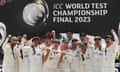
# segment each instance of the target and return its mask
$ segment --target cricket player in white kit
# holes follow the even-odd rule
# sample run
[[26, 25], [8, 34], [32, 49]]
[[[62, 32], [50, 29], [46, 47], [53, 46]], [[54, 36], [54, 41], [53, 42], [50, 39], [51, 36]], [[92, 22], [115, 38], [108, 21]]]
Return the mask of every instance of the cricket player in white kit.
[[73, 39], [72, 42], [72, 47], [70, 51], [71, 53], [72, 63], [71, 61], [70, 66], [71, 72], [80, 72], [80, 55], [79, 57], [80, 53], [80, 48], [78, 46], [78, 40], [77, 39]]
[[81, 50], [80, 55], [80, 69], [81, 71], [79, 72], [86, 72], [87, 68], [86, 67], [86, 62], [87, 58], [86, 60], [87, 56], [87, 52], [86, 54], [87, 47], [87, 43], [85, 43], [81, 42], [80, 45]]
[[[10, 34], [6, 39], [5, 43], [3, 44], [2, 48], [4, 52], [3, 66], [3, 72], [18, 72], [18, 67], [17, 69], [18, 66], [18, 62], [17, 64], [18, 60], [16, 54], [16, 47], [17, 41], [17, 37], [13, 36], [12, 38]], [[7, 41], [10, 40], [10, 42]]]
[[99, 36], [96, 36], [94, 40], [95, 41], [94, 48], [94, 58], [93, 56], [94, 60], [93, 58], [94, 63], [93, 61], [94, 67], [94, 72], [101, 72], [102, 71], [103, 57], [104, 51], [103, 47], [101, 43], [101, 39], [103, 39]]
[[51, 40], [51, 36], [47, 35], [45, 35], [44, 37], [44, 41], [41, 45], [40, 43], [40, 49], [41, 49], [43, 54], [46, 53], [46, 49], [52, 48], [51, 47], [52, 43]]
[[59, 48], [59, 46], [60, 42], [58, 41], [53, 41], [52, 44], [51, 48], [50, 48], [46, 50], [46, 54], [44, 56], [44, 61], [43, 72], [57, 72], [58, 70], [58, 62], [60, 55], [59, 51], [60, 53]]
[[66, 34], [66, 38], [67, 36], [66, 40], [68, 40], [68, 45], [70, 49], [72, 46], [73, 33], [70, 31], [69, 30]]
[[26, 43], [26, 41], [25, 36], [26, 38], [25, 34], [21, 40], [21, 42], [18, 49], [17, 50], [18, 59], [19, 63], [19, 72], [30, 72], [29, 69], [30, 71], [29, 67], [30, 67], [29, 63], [29, 59], [28, 55], [30, 47], [25, 45]]
[[107, 35], [105, 38], [106, 46], [105, 51], [103, 64], [102, 68], [102, 72], [115, 72], [115, 68], [114, 70], [115, 64], [115, 57], [118, 47], [118, 43], [119, 41], [117, 35], [114, 30], [111, 30], [112, 33], [114, 38], [114, 42], [111, 35]]
[[28, 54], [30, 66], [29, 70], [30, 68], [30, 72], [42, 72], [42, 65], [43, 59], [43, 55], [40, 49], [39, 44], [39, 38], [38, 37], [34, 37], [32, 40], [32, 44], [30, 49], [29, 50], [29, 54]]
[[94, 70], [93, 67], [94, 69], [93, 64], [93, 55], [92, 48], [90, 46], [89, 48], [86, 42], [81, 42], [80, 45], [81, 50], [80, 57], [81, 58], [80, 63], [81, 72], [94, 72]]
[[61, 54], [59, 60], [59, 67], [58, 65], [59, 69], [59, 72], [71, 72], [70, 69], [70, 64], [72, 60], [70, 56], [70, 52], [68, 44], [68, 41], [64, 40], [63, 41], [63, 42], [60, 48], [61, 48]]

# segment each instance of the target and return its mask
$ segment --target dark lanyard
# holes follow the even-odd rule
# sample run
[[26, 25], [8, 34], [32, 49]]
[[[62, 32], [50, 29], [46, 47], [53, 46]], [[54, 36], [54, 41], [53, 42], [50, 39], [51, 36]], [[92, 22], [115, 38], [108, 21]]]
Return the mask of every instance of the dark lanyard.
[[[99, 48], [99, 51], [101, 51], [101, 48]], [[97, 49], [96, 46], [95, 49]]]
[[33, 53], [35, 56], [36, 52], [35, 48], [31, 47], [33, 48], [32, 51], [33, 49]]
[[82, 59], [83, 62], [85, 59], [83, 55], [81, 55]]
[[19, 56], [23, 59], [24, 58], [23, 55], [23, 50], [21, 48], [20, 51], [21, 56]]
[[12, 46], [11, 50], [12, 48], [12, 54], [15, 59], [14, 49]]
[[105, 48], [105, 57], [107, 54], [107, 48]]

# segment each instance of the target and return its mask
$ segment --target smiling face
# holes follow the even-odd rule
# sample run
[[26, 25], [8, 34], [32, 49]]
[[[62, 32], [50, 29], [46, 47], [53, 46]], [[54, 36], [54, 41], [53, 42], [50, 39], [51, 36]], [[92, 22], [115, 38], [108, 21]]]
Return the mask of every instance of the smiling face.
[[67, 32], [67, 35], [66, 33], [68, 40], [71, 40], [73, 35], [73, 33], [71, 32]]
[[81, 41], [85, 41], [85, 43], [88, 39], [87, 36], [80, 36]]
[[111, 45], [113, 42], [111, 38], [106, 38], [105, 41], [107, 45]]
[[32, 41], [33, 45], [33, 46], [37, 46], [39, 43], [40, 42], [39, 39], [35, 39]]
[[75, 41], [71, 44], [73, 45], [71, 46], [76, 48], [78, 46], [78, 42], [76, 41]]
[[16, 39], [11, 39], [10, 42], [11, 45], [14, 46], [16, 45], [18, 40]]
[[53, 43], [53, 48], [57, 50], [59, 46], [59, 43]]
[[84, 45], [80, 46], [80, 47], [83, 53], [85, 53], [87, 48], [87, 46], [85, 45]]
[[62, 50], [66, 50], [70, 47], [68, 47], [68, 43], [67, 42], [63, 42], [61, 46]]
[[101, 45], [101, 40], [100, 39], [96, 39], [95, 41], [95, 45]]
[[47, 38], [45, 38], [44, 41], [47, 46], [50, 46], [51, 44], [51, 39]]

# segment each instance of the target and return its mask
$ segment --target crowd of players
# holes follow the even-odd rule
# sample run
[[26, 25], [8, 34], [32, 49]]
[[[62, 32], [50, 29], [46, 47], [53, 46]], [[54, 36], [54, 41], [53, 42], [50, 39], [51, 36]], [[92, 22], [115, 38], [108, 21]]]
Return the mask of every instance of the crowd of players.
[[[69, 31], [66, 33], [66, 37], [62, 37], [58, 39], [56, 36], [56, 32], [54, 31], [48, 32], [50, 33], [45, 33], [44, 37], [35, 36], [29, 40], [27, 38], [27, 34], [20, 35], [16, 36], [8, 35], [8, 36], [3, 44], [2, 48], [4, 52], [3, 67], [3, 72], [115, 72], [114, 66], [115, 62], [115, 56], [118, 49], [118, 44], [119, 42], [118, 37], [114, 30], [111, 30], [112, 35], [107, 35], [103, 38], [99, 36], [94, 36], [96, 37], [92, 40], [95, 42], [90, 41], [90, 39], [86, 33], [80, 33], [80, 37], [79, 41], [77, 38], [74, 37], [73, 39], [73, 33]], [[102, 40], [104, 40], [104, 44], [103, 42]]]

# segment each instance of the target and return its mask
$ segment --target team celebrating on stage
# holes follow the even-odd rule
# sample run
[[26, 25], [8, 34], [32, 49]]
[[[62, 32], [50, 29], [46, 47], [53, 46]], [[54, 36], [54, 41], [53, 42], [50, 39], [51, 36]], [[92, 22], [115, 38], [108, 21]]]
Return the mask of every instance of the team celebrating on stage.
[[17, 36], [8, 35], [2, 46], [3, 52], [4, 50], [3, 68], [2, 72], [115, 72], [115, 56], [117, 52], [119, 47], [118, 48], [119, 42], [118, 37], [114, 29], [112, 29], [111, 32], [112, 35], [106, 35], [105, 37], [95, 36], [92, 40], [88, 37], [89, 35], [85, 33], [81, 33], [79, 34], [79, 38], [78, 40], [75, 36], [73, 39], [73, 32], [69, 31], [66, 33], [66, 37], [57, 38], [57, 34], [56, 31], [47, 32], [43, 37], [38, 36], [35, 36], [28, 40], [27, 35], [28, 34], [20, 34]]

